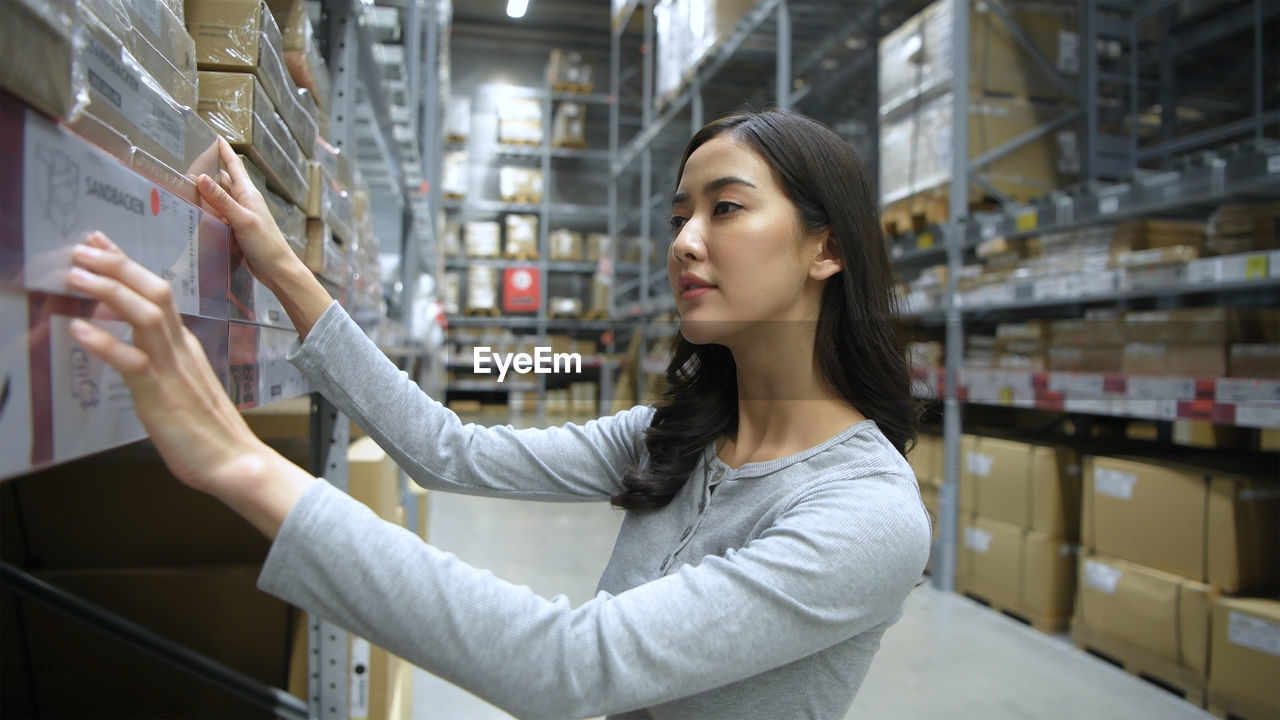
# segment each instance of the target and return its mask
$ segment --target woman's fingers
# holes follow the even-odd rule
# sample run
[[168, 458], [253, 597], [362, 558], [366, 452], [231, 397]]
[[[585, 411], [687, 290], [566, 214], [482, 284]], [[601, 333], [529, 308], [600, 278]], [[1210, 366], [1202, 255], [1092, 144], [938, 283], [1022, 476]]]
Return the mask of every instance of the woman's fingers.
[[168, 366], [171, 362], [174, 324], [181, 324], [173, 307], [163, 308], [122, 282], [113, 278], [93, 273], [80, 267], [73, 267], [68, 277], [68, 282], [71, 287], [102, 303], [133, 328], [133, 344], [146, 354], [157, 367]]
[[[97, 274], [117, 280], [160, 307], [166, 309], [174, 306], [172, 286], [166, 281], [126, 256], [118, 249], [114, 251], [88, 245], [80, 245], [73, 250], [73, 262], [77, 265]], [[93, 237], [102, 237], [99, 233]]]
[[256, 221], [257, 216], [241, 204], [237, 199], [233, 197], [220, 185], [208, 176], [202, 174], [197, 179], [197, 188], [200, 194], [211, 207], [229, 221], [233, 227], [240, 228], [249, 223]]
[[218, 137], [219, 155], [223, 168], [221, 172], [226, 173], [233, 189], [236, 191], [253, 186], [241, 159], [227, 141], [223, 138]]
[[103, 359], [107, 364], [126, 378], [133, 376], [145, 370], [148, 364], [148, 356], [137, 348], [120, 340], [113, 335], [80, 318], [75, 318], [70, 323], [69, 330], [73, 338], [93, 354]]

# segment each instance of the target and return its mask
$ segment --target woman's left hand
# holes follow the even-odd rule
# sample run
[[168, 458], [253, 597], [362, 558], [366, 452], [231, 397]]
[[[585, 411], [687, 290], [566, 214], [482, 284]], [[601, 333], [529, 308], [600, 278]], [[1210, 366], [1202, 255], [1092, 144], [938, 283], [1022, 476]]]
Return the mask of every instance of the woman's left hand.
[[259, 440], [233, 405], [221, 380], [216, 376], [198, 339], [185, 327], [175, 305], [169, 283], [132, 260], [100, 233], [93, 233], [86, 244], [75, 247], [69, 286], [95, 299], [132, 328], [132, 345], [78, 318], [69, 326], [74, 339], [120, 374], [132, 394], [136, 414], [170, 470], [182, 483], [220, 498], [272, 537], [288, 510], [312, 478]]

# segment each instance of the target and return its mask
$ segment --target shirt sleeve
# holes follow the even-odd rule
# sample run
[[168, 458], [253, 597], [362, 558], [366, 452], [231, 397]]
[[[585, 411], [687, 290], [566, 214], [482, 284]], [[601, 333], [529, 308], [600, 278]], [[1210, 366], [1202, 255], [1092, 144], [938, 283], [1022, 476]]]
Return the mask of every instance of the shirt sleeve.
[[644, 708], [727, 685], [802, 658], [891, 620], [921, 575], [929, 550], [929, 527], [912, 482], [898, 476], [825, 481], [795, 500], [757, 540], [614, 596], [604, 592], [575, 608], [562, 596], [547, 600], [428, 545], [408, 531], [380, 520], [370, 510], [323, 482], [309, 489], [287, 518], [271, 550], [258, 584], [262, 589], [328, 619], [521, 718], [580, 718]]
[[425, 487], [443, 491], [534, 500], [600, 501], [622, 491], [622, 473], [641, 459], [644, 431], [652, 417], [652, 408], [638, 407], [579, 425], [516, 430], [508, 426], [490, 427], [462, 423], [455, 413], [426, 395], [405, 373], [397, 368], [335, 302], [328, 308], [304, 340], [293, 348], [288, 357], [325, 397], [367, 432], [415, 482]]

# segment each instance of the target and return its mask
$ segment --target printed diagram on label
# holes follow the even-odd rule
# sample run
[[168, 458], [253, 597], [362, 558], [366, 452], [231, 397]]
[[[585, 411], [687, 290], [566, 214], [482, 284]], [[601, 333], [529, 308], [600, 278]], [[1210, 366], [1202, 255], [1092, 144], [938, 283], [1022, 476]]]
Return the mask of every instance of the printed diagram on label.
[[39, 189], [42, 193], [43, 207], [45, 218], [65, 235], [76, 228], [79, 221], [78, 217], [80, 166], [65, 154], [40, 144], [36, 150], [36, 155], [47, 171], [45, 187]]
[[82, 410], [98, 406], [100, 399], [100, 389], [93, 375], [91, 359], [87, 351], [83, 348], [77, 345], [71, 348], [72, 372], [71, 394]]

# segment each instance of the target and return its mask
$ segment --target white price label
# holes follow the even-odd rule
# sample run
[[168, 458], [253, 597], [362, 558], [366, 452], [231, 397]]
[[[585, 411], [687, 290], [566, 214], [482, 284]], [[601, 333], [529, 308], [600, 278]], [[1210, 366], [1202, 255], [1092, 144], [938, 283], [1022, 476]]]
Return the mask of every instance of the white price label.
[[1136, 475], [1110, 468], [1096, 468], [1094, 474], [1095, 493], [1123, 500], [1132, 500], [1133, 490], [1138, 479]]
[[1097, 374], [1051, 373], [1048, 379], [1048, 390], [1079, 398], [1084, 397], [1092, 398], [1101, 397], [1104, 393], [1104, 376]]
[[1235, 407], [1236, 425], [1245, 427], [1266, 428], [1280, 428], [1280, 407], [1261, 405], [1250, 405], [1242, 404]]
[[1233, 610], [1228, 615], [1228, 638], [1231, 643], [1256, 650], [1273, 656], [1280, 657], [1280, 624]]
[[1111, 214], [1117, 212], [1119, 208], [1119, 198], [1114, 196], [1107, 196], [1099, 199], [1098, 208], [1099, 214]]
[[1115, 594], [1118, 583], [1123, 576], [1123, 571], [1093, 560], [1088, 560], [1085, 564], [1085, 584], [1107, 594]]
[[1127, 379], [1126, 388], [1126, 396], [1131, 399], [1150, 400], [1164, 400], [1185, 401], [1194, 400], [1196, 395], [1195, 379], [1191, 378], [1177, 378], [1132, 376]]
[[1280, 404], [1280, 380], [1247, 379], [1239, 378], [1221, 378], [1216, 381], [1215, 392], [1215, 400], [1220, 403], [1275, 403]]

